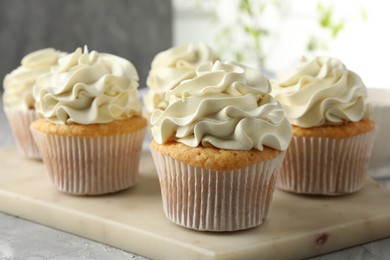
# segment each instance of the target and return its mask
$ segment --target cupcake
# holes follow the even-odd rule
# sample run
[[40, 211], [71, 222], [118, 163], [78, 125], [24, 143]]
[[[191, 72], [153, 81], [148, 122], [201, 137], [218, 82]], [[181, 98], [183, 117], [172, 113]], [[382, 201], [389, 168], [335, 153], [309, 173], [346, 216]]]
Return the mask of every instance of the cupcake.
[[178, 86], [181, 81], [195, 77], [197, 66], [206, 61], [210, 61], [214, 62], [217, 58], [213, 51], [208, 46], [203, 43], [191, 44], [178, 46], [164, 51], [156, 55], [152, 62], [150, 71], [147, 80], [148, 91], [144, 97], [144, 104], [147, 115], [150, 116], [154, 108], [165, 109], [167, 105], [167, 101], [165, 99], [165, 95], [166, 91], [171, 90]]
[[365, 182], [366, 174], [374, 136], [375, 124], [369, 117], [370, 108], [365, 101], [367, 94], [365, 86], [360, 77], [355, 73], [347, 69], [345, 65], [338, 59], [327, 57], [316, 57], [308, 59], [304, 57], [297, 68], [278, 77], [273, 86], [272, 94], [283, 105], [287, 117], [293, 126], [293, 138], [286, 155], [276, 186], [287, 191], [304, 194], [339, 195], [355, 192], [362, 188]]
[[114, 55], [88, 51], [85, 46], [84, 52], [80, 47], [72, 53], [59, 59], [58, 66], [52, 69], [52, 73], [44, 75], [37, 80], [33, 93], [36, 100], [36, 110], [40, 119], [31, 124], [31, 130], [41, 154], [51, 181], [59, 191], [79, 195], [94, 195], [112, 193], [131, 187], [137, 182], [139, 162], [142, 144], [147, 123], [145, 118], [141, 117], [141, 107], [137, 96], [138, 78], [137, 72], [133, 65], [127, 60]]
[[20, 154], [29, 158], [40, 159], [40, 155], [32, 136], [29, 128], [30, 124], [36, 120], [37, 116], [35, 110], [35, 101], [33, 95], [33, 87], [38, 77], [49, 72], [50, 71], [50, 67], [56, 64], [59, 57], [63, 56], [65, 54], [51, 48], [47, 48], [33, 52], [24, 57], [21, 62], [21, 66], [5, 76], [3, 83], [4, 91], [3, 98], [4, 110], [11, 127], [14, 137], [16, 141], [17, 149]]
[[185, 227], [202, 231], [231, 231], [247, 229], [260, 225], [266, 217], [273, 195], [277, 175], [292, 134], [291, 126], [285, 116], [281, 106], [270, 94], [270, 83], [259, 71], [234, 63], [216, 61], [215, 63], [205, 62], [199, 66], [193, 79], [183, 81], [174, 89], [167, 91], [166, 98], [168, 104], [165, 110], [155, 109], [151, 116], [151, 131], [154, 139], [151, 145], [151, 150], [159, 178], [161, 189], [164, 212], [172, 222]]

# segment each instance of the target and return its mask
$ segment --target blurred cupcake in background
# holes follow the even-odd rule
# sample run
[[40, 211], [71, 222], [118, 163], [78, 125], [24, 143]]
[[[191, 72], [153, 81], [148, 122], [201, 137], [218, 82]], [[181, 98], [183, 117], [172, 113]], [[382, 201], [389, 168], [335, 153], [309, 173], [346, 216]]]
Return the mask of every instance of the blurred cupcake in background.
[[285, 110], [286, 115], [293, 126], [293, 138], [286, 155], [277, 184], [279, 188], [292, 192], [306, 194], [339, 195], [355, 192], [363, 187], [365, 180], [374, 137], [375, 123], [369, 119], [370, 109], [365, 100], [367, 93], [365, 85], [357, 74], [347, 69], [345, 65], [338, 59], [329, 57], [316, 57], [312, 58], [303, 58], [297, 68], [279, 76], [273, 85], [272, 95], [281, 102]]
[[169, 105], [164, 109], [154, 109], [151, 118], [151, 129], [154, 139], [150, 145], [160, 182], [164, 210], [167, 217], [176, 224], [189, 228], [202, 231], [231, 231], [247, 229], [260, 225], [266, 217], [273, 195], [276, 179], [287, 147], [291, 139], [292, 131], [289, 123], [280, 104], [270, 94], [270, 83], [259, 71], [234, 63], [216, 61], [203, 63], [196, 69], [196, 74], [192, 79], [183, 81], [174, 89], [167, 91], [166, 99]]
[[39, 78], [34, 87], [34, 96], [36, 100], [36, 110], [40, 118], [31, 125], [32, 133], [40, 151], [51, 181], [58, 190], [68, 193], [79, 195], [94, 195], [112, 193], [131, 187], [136, 183], [139, 172], [139, 163], [142, 144], [147, 123], [146, 119], [141, 116], [141, 106], [137, 96], [138, 78], [137, 72], [133, 65], [127, 60], [114, 55], [88, 51], [86, 47], [83, 52], [81, 48], [76, 49], [73, 53], [59, 59], [58, 66], [54, 68], [51, 73]]
[[148, 91], [144, 97], [144, 104], [147, 115], [149, 118], [154, 108], [165, 109], [167, 105], [167, 101], [165, 99], [165, 93], [168, 91], [173, 89], [178, 86], [181, 81], [193, 78], [196, 74], [196, 67], [206, 61], [214, 62], [217, 58], [212, 49], [202, 42], [197, 44], [192, 44], [177, 46], [162, 52], [156, 55], [152, 62], [147, 81]]
[[57, 63], [58, 59], [66, 54], [51, 48], [44, 49], [35, 51], [25, 56], [22, 60], [20, 66], [5, 76], [3, 83], [4, 90], [3, 99], [4, 110], [11, 127], [19, 153], [29, 158], [40, 159], [40, 155], [32, 136], [29, 128], [30, 124], [36, 120], [37, 116], [35, 110], [35, 100], [33, 96], [33, 87], [38, 77], [50, 72], [50, 68]]

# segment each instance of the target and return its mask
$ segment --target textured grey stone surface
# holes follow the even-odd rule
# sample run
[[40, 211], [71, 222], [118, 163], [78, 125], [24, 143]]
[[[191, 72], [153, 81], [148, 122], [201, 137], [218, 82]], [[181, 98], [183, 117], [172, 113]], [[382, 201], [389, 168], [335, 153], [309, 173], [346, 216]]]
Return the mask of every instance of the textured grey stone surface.
[[68, 260], [104, 259], [127, 260], [131, 259], [138, 260], [145, 260], [146, 258], [129, 253], [94, 241], [83, 239], [79, 237], [47, 227], [20, 219], [6, 214], [0, 213], [0, 259], [5, 260], [22, 260], [26, 259], [33, 260], [47, 260], [51, 259], [60, 260]]
[[145, 86], [145, 81], [152, 59], [157, 53], [170, 47], [172, 43], [172, 9], [170, 0], [68, 0], [64, 1], [58, 0], [0, 0], [0, 75], [1, 81], [4, 75], [18, 66], [22, 57], [31, 51], [47, 47], [52, 47], [69, 52], [80, 46], [88, 45], [89, 49], [115, 54], [128, 59], [135, 65], [140, 75], [140, 87]]

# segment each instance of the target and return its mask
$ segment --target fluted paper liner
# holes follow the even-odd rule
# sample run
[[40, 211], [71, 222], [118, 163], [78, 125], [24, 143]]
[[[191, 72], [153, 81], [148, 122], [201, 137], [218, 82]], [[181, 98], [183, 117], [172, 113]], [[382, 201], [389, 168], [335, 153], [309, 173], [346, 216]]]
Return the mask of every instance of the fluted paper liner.
[[13, 135], [15, 139], [18, 152], [22, 155], [29, 158], [36, 159], [41, 159], [40, 153], [38, 148], [36, 145], [30, 130], [30, 125], [39, 118], [38, 117], [35, 110], [31, 109], [26, 111], [6, 109], [4, 109], [5, 113], [10, 124]]
[[337, 139], [336, 138], [314, 137], [307, 137], [293, 136], [292, 140], [286, 154], [277, 182], [277, 187], [284, 190], [302, 194], [335, 195], [339, 195], [351, 193], [357, 191], [363, 187], [365, 180], [374, 137], [374, 130], [354, 137]]
[[46, 134], [36, 130], [32, 129], [33, 135], [40, 150], [51, 181], [58, 190], [64, 192], [79, 195], [96, 195], [116, 192], [131, 187], [136, 183], [139, 173], [139, 164], [143, 139], [145, 132], [145, 128], [125, 134], [107, 136], [93, 137], [67, 136]]
[[151, 150], [159, 178], [161, 189], [164, 212], [169, 219], [179, 225], [189, 228], [202, 231], [231, 231], [247, 229], [260, 225], [266, 217], [273, 195], [276, 180], [285, 152], [281, 153], [273, 159], [250, 165], [244, 168], [223, 172], [192, 166], [160, 153], [151, 148]]

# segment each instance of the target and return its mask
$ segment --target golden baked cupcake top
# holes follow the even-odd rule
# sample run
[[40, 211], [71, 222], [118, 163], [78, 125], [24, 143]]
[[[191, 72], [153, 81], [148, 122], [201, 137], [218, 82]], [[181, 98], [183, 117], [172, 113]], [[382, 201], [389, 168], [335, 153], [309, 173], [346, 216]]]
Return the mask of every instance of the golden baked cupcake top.
[[238, 150], [222, 149], [211, 147], [205, 147], [201, 146], [195, 147], [191, 147], [179, 142], [168, 142], [162, 145], [157, 143], [153, 140], [151, 146], [151, 147], [160, 153], [185, 163], [197, 167], [215, 170], [222, 173], [241, 168], [254, 164], [273, 159], [279, 155], [281, 151], [264, 146], [262, 152], [256, 149], [237, 151]]
[[33, 96], [33, 86], [36, 82], [37, 78], [49, 72], [51, 67], [57, 64], [58, 59], [66, 54], [51, 48], [47, 48], [32, 52], [25, 56], [21, 61], [21, 65], [10, 73], [5, 76], [3, 83], [4, 90], [3, 99], [5, 108], [25, 111], [29, 109], [34, 109], [35, 105], [35, 100]]
[[180, 85], [166, 93], [166, 100], [169, 104], [165, 110], [155, 109], [151, 117], [151, 130], [155, 141], [160, 144], [172, 141], [180, 142], [192, 147], [202, 146], [207, 147], [211, 146], [222, 149], [237, 150], [249, 150], [253, 149], [262, 150], [267, 146], [279, 150], [285, 150], [290, 142], [292, 134], [291, 126], [284, 114], [282, 107], [270, 94], [270, 82], [259, 71], [245, 66], [233, 63], [216, 61], [216, 63], [206, 62], [197, 67], [196, 75], [193, 79], [182, 81]]
[[43, 76], [38, 79], [34, 88], [34, 96], [36, 100], [36, 110], [39, 117], [48, 119], [50, 121], [59, 124], [70, 124], [74, 123], [87, 125], [91, 124], [108, 123], [117, 120], [121, 120], [141, 115], [141, 107], [137, 95], [138, 79], [138, 75], [136, 70], [132, 63], [125, 59], [111, 54], [99, 53], [95, 51], [89, 52], [86, 46], [83, 52], [81, 48], [77, 48], [73, 53], [59, 59], [58, 66], [52, 68], [52, 72]]
[[177, 46], [164, 51], [156, 55], [151, 64], [151, 69], [147, 78], [147, 86], [150, 88], [144, 98], [145, 108], [147, 112], [151, 113], [153, 109], [157, 108], [162, 109], [166, 109], [167, 103], [164, 98], [165, 92], [174, 88], [182, 81], [194, 77], [197, 66], [206, 61], [210, 61], [214, 62], [217, 58], [212, 49], [202, 42], [197, 44], [190, 44]]
[[369, 132], [375, 130], [375, 125], [374, 121], [365, 118], [356, 122], [350, 122], [340, 125], [327, 125], [316, 127], [304, 128], [293, 125], [293, 136], [314, 137], [322, 137], [333, 138], [337, 139], [348, 138]]
[[286, 114], [292, 125], [305, 128], [327, 125], [338, 125], [348, 122], [356, 122], [369, 117], [370, 108], [366, 103], [367, 91], [363, 82], [357, 74], [347, 69], [345, 65], [338, 59], [329, 57], [322, 57], [306, 58], [304, 57], [296, 68], [279, 75], [273, 85], [272, 95], [281, 102], [285, 110]]
[[112, 136], [110, 135], [126, 134], [131, 132], [135, 132], [141, 129], [146, 127], [148, 121], [142, 117], [136, 116], [128, 119], [120, 120], [116, 120], [108, 123], [100, 124], [91, 124], [87, 125], [79, 124], [59, 124], [46, 120], [39, 120], [35, 121], [32, 125], [33, 129], [49, 135], [74, 136], [91, 137]]

